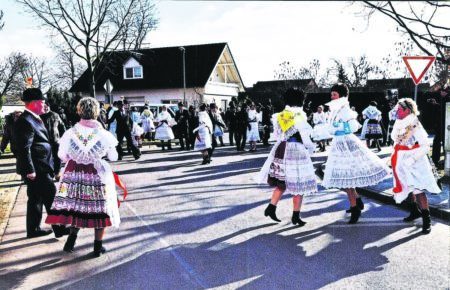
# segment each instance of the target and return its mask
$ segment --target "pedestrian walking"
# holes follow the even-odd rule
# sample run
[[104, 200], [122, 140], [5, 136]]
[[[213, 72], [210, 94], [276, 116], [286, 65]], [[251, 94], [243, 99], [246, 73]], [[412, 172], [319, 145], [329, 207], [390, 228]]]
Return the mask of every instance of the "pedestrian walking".
[[248, 115], [248, 119], [249, 127], [247, 133], [247, 140], [245, 141], [249, 142], [250, 146], [250, 150], [248, 151], [252, 152], [256, 151], [256, 144], [260, 137], [259, 134], [258, 124], [259, 120], [259, 114], [257, 113], [255, 104], [251, 101], [249, 105]]
[[352, 133], [357, 131], [361, 126], [356, 120], [357, 114], [350, 109], [348, 98], [349, 92], [348, 88], [344, 83], [339, 83], [332, 86], [331, 90], [331, 97], [332, 101], [326, 104], [332, 110], [327, 125], [329, 127], [330, 133], [334, 135], [329, 155], [326, 164], [322, 185], [327, 188], [339, 188], [346, 192], [350, 203], [350, 209], [351, 217], [348, 223], [353, 224], [357, 222], [361, 214], [361, 210], [364, 209], [364, 203], [357, 193], [355, 187], [363, 187], [376, 184], [388, 176], [390, 171], [386, 164], [373, 152], [362, 143], [363, 142]]
[[198, 115], [198, 120], [199, 126], [194, 129], [193, 132], [196, 138], [194, 148], [195, 151], [200, 151], [202, 155], [203, 159], [202, 165], [209, 164], [210, 160], [208, 151], [212, 146], [212, 138], [211, 140], [213, 126], [210, 117], [206, 111], [206, 104], [200, 104]]
[[422, 233], [427, 234], [431, 232], [431, 219], [429, 209], [428, 199], [425, 191], [432, 193], [440, 193], [441, 191], [432, 172], [432, 166], [428, 154], [431, 143], [426, 132], [417, 117], [419, 113], [415, 101], [409, 98], [403, 98], [398, 101], [397, 106], [397, 119], [394, 125], [391, 136], [394, 141], [394, 151], [391, 158], [394, 186], [393, 190], [395, 202], [400, 203], [406, 199], [412, 191], [412, 202], [410, 206], [410, 215], [403, 220], [408, 222], [412, 221], [421, 216], [423, 221], [422, 228]]
[[273, 125], [272, 124], [272, 115], [273, 115], [271, 102], [269, 101], [264, 107], [262, 111], [262, 124], [264, 128], [263, 146], [264, 145], [269, 147], [269, 143], [270, 135]]
[[59, 154], [60, 158], [66, 163], [56, 195], [45, 223], [56, 225], [70, 225], [70, 234], [63, 248], [67, 252], [73, 252], [78, 233], [81, 228], [93, 228], [95, 236], [93, 246], [95, 258], [100, 256], [107, 250], [102, 246], [106, 227], [119, 226], [120, 218], [118, 207], [118, 202], [113, 173], [107, 161], [102, 158], [106, 157], [111, 161], [118, 160], [118, 154], [115, 148], [118, 142], [116, 138], [101, 125], [97, 120], [99, 113], [99, 103], [95, 98], [85, 97], [78, 102], [77, 111], [81, 119], [75, 126], [67, 131], [61, 138]]
[[197, 112], [194, 106], [190, 105], [188, 110], [189, 112], [189, 118], [188, 122], [189, 128], [189, 140], [190, 148], [194, 148], [196, 139], [196, 134], [192, 131], [199, 126], [199, 124]]
[[171, 140], [175, 138], [171, 127], [175, 125], [176, 123], [175, 121], [167, 110], [167, 107], [168, 106], [164, 105], [161, 107], [161, 111], [158, 115], [156, 120], [158, 123], [155, 129], [156, 129], [155, 139], [161, 141], [161, 145], [163, 152], [165, 149], [164, 142], [167, 141], [167, 144], [168, 150], [172, 150], [171, 144]]
[[380, 144], [378, 139], [383, 139], [383, 133], [382, 128], [380, 123], [381, 121], [382, 115], [381, 111], [377, 109], [377, 104], [375, 101], [371, 101], [368, 107], [362, 111], [362, 115], [365, 120], [361, 133], [361, 139], [365, 139], [368, 148], [372, 147], [371, 146], [371, 140], [374, 140], [379, 153], [381, 150]]
[[[25, 109], [16, 122], [14, 127], [17, 150], [16, 166], [17, 172], [22, 178], [27, 186], [27, 205], [26, 222], [27, 238], [31, 238], [43, 236], [51, 234], [52, 230], [44, 230], [40, 228], [43, 206], [48, 214], [55, 196], [56, 190], [53, 180], [54, 172], [52, 150], [49, 134], [42, 120], [39, 116], [44, 113], [44, 107], [46, 99], [39, 88], [28, 88], [23, 93], [22, 100], [25, 104]], [[69, 229], [58, 225], [52, 225], [54, 236], [58, 238], [69, 233]]]
[[306, 115], [302, 108], [305, 95], [302, 90], [290, 88], [284, 94], [285, 109], [281, 113], [273, 114], [274, 134], [274, 138], [276, 142], [271, 151], [257, 178], [259, 183], [267, 182], [270, 186], [275, 187], [271, 200], [264, 212], [264, 216], [269, 216], [273, 221], [281, 222], [276, 215], [276, 207], [282, 195], [287, 192], [293, 195], [293, 211], [291, 220], [294, 225], [303, 226], [307, 223], [300, 219], [300, 211], [304, 195], [309, 195], [317, 192], [316, 176], [312, 162], [311, 157], [315, 147], [310, 138], [312, 131], [312, 127], [308, 124]]
[[62, 162], [58, 155], [60, 137], [65, 133], [66, 129], [64, 124], [59, 115], [55, 112], [51, 111], [49, 106], [45, 103], [44, 110], [44, 114], [41, 114], [40, 116], [49, 134], [49, 140], [51, 144], [52, 149], [52, 153], [54, 164], [54, 175], [56, 180], [59, 181]]
[[117, 103], [118, 105], [118, 101], [114, 101], [112, 106], [109, 107], [107, 116], [108, 120], [107, 123], [109, 132], [110, 132], [117, 138], [116, 132], [117, 126], [117, 122], [118, 121], [114, 120], [110, 122], [109, 120], [112, 119], [114, 112], [118, 110]]

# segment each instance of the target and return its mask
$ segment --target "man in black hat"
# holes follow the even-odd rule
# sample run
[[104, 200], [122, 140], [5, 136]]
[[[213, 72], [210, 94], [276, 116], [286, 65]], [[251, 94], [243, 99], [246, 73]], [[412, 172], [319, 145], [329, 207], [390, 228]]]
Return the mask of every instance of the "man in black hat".
[[122, 147], [122, 142], [125, 137], [127, 141], [127, 147], [131, 148], [135, 160], [138, 160], [140, 158], [141, 154], [140, 150], [134, 145], [131, 134], [133, 123], [130, 112], [124, 109], [124, 103], [121, 99], [117, 103], [118, 109], [113, 113], [112, 117], [108, 120], [108, 124], [112, 123], [115, 119], [117, 122], [116, 128], [116, 132], [118, 143], [116, 149], [118, 153], [118, 159], [121, 161], [124, 155]]
[[[24, 91], [22, 98], [25, 104], [25, 110], [17, 120], [14, 127], [17, 150], [16, 169], [18, 174], [21, 175], [27, 186], [27, 197], [28, 195], [26, 222], [27, 238], [32, 238], [51, 234], [53, 230], [41, 230], [40, 225], [42, 218], [42, 209], [44, 205], [48, 213], [53, 202], [56, 192], [56, 188], [53, 182], [54, 169], [53, 165], [52, 148], [48, 131], [39, 115], [43, 114], [46, 99], [39, 88], [29, 88]], [[69, 229], [64, 226], [52, 225], [55, 237], [60, 237], [69, 233]]]
[[183, 102], [179, 102], [178, 105], [179, 110], [177, 111], [175, 116], [175, 120], [177, 123], [177, 138], [179, 139], [180, 145], [181, 146], [180, 150], [185, 150], [184, 139], [186, 142], [186, 150], [190, 150], [189, 133], [189, 121], [190, 115], [188, 111], [184, 106]]

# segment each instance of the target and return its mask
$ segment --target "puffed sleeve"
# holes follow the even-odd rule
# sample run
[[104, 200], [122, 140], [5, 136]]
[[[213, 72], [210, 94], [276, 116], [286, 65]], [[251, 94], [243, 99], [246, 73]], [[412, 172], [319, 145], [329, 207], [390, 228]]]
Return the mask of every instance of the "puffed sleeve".
[[416, 150], [415, 154], [414, 159], [418, 160], [427, 154], [429, 150], [431, 143], [428, 137], [428, 135], [420, 123], [418, 123], [414, 133], [414, 137], [415, 141], [421, 146], [418, 148], [414, 150]]
[[104, 130], [102, 132], [104, 136], [103, 141], [103, 146], [105, 146], [106, 155], [110, 161], [114, 161], [118, 160], [118, 154], [116, 148], [118, 141], [112, 133], [108, 131]]

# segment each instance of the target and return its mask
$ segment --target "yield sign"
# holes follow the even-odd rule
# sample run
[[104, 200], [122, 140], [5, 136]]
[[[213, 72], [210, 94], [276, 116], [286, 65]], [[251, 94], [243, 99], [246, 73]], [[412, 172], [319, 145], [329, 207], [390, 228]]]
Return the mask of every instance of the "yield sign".
[[418, 85], [420, 81], [434, 61], [435, 61], [435, 57], [433, 56], [405, 56], [403, 57], [402, 57], [416, 85]]

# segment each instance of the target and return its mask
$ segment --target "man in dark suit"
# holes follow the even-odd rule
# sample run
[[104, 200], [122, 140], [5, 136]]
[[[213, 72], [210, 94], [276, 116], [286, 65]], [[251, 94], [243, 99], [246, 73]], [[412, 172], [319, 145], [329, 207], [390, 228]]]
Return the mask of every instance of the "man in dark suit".
[[250, 127], [250, 125], [248, 121], [248, 105], [245, 103], [243, 103], [239, 112], [237, 112], [237, 116], [236, 135], [236, 145], [237, 151], [244, 151], [244, 150], [246, 143], [247, 135], [247, 131]]
[[190, 114], [182, 102], [179, 102], [178, 105], [179, 110], [177, 111], [175, 116], [175, 120], [177, 123], [177, 138], [179, 139], [180, 145], [181, 146], [180, 150], [185, 150], [184, 139], [186, 142], [186, 150], [190, 150], [189, 133], [189, 122]]
[[212, 148], [206, 149], [208, 150], [209, 160], [210, 162], [214, 150], [217, 146], [217, 144], [216, 137], [214, 133], [216, 126], [223, 128], [225, 127], [225, 124], [221, 123], [218, 119], [216, 109], [217, 111], [217, 107], [215, 103], [211, 103], [209, 107], [209, 111], [208, 114], [211, 120], [213, 128], [212, 133]]
[[229, 108], [230, 109], [226, 111], [225, 116], [225, 121], [228, 128], [229, 138], [229, 143], [230, 146], [234, 146], [234, 144], [233, 140], [237, 140], [235, 135], [237, 123], [236, 116], [236, 110], [235, 106], [233, 102], [231, 102]]
[[[53, 164], [52, 149], [48, 132], [43, 123], [39, 115], [44, 113], [45, 98], [40, 90], [36, 88], [29, 88], [24, 91], [22, 98], [25, 104], [25, 110], [17, 120], [14, 127], [17, 150], [16, 168], [19, 175], [21, 175], [27, 186], [27, 214], [26, 218], [27, 238], [32, 238], [51, 234], [53, 230], [41, 230], [40, 225], [42, 218], [42, 209], [44, 205], [48, 213], [53, 202], [56, 192], [56, 188], [53, 182], [53, 177], [54, 171]], [[69, 229], [64, 226], [52, 225], [55, 237], [59, 237], [69, 233]]]
[[127, 141], [127, 147], [131, 148], [135, 160], [138, 160], [140, 158], [141, 154], [140, 150], [134, 145], [131, 134], [133, 123], [130, 112], [124, 109], [124, 103], [120, 99], [117, 103], [119, 109], [115, 111], [112, 116], [108, 121], [108, 124], [112, 123], [115, 119], [117, 121], [116, 132], [118, 143], [116, 147], [118, 154], [118, 159], [122, 160], [124, 153], [123, 154], [122, 143], [125, 137]]

